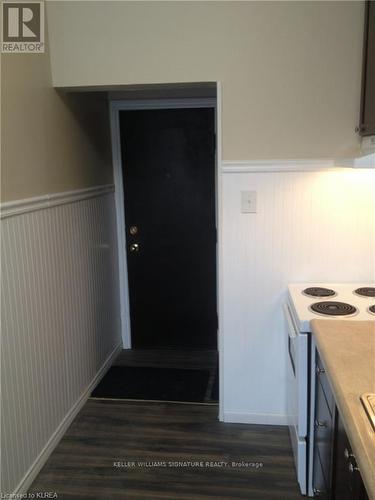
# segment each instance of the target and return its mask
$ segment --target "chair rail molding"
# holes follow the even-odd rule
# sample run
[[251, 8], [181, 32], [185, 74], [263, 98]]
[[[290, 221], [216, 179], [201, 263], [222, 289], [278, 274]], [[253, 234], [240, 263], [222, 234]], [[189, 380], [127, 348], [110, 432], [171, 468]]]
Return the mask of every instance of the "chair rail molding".
[[221, 173], [255, 173], [268, 172], [272, 173], [277, 172], [301, 172], [306, 171], [310, 172], [319, 171], [325, 171], [338, 168], [333, 159], [269, 159], [263, 159], [265, 160], [222, 161], [221, 166]]
[[81, 201], [86, 199], [98, 197], [110, 193], [114, 192], [114, 184], [109, 184], [107, 185], [103, 185], [68, 191], [59, 192], [50, 194], [46, 194], [35, 197], [13, 200], [15, 201], [4, 202], [0, 204], [0, 218], [2, 219], [21, 214], [65, 204]]

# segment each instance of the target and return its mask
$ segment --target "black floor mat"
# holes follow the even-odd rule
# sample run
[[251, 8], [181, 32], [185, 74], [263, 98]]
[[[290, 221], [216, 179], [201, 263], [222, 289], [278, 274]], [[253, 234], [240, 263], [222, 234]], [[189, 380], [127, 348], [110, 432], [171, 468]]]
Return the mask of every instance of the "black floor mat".
[[92, 393], [91, 397], [101, 398], [124, 399], [154, 400], [169, 401], [196, 402], [204, 402], [209, 378], [209, 371], [203, 370], [197, 370], [144, 367], [113, 366], [110, 369]]
[[214, 401], [218, 401], [219, 399], [219, 376], [218, 369], [216, 369], [215, 376], [211, 392], [211, 400]]

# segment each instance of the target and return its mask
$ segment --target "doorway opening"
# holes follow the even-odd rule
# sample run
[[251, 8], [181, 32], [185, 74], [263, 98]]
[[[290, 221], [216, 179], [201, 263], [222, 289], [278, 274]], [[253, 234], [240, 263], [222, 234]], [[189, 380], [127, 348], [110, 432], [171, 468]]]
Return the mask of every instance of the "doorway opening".
[[187, 86], [159, 86], [136, 88], [110, 95], [111, 119], [116, 195], [124, 349], [112, 369], [112, 379], [109, 392], [124, 392], [126, 399], [166, 400], [212, 404], [219, 400], [217, 337], [218, 333], [217, 252], [217, 98], [216, 83]]

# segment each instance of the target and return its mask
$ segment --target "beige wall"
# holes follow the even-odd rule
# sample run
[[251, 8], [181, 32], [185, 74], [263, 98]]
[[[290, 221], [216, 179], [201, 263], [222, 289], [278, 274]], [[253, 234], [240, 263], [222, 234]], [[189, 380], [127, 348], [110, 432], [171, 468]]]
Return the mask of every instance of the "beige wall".
[[358, 152], [359, 142], [354, 132], [359, 112], [363, 8], [363, 2], [234, 2], [173, 2], [51, 1], [47, 6], [51, 44], [53, 82], [58, 87], [212, 81], [221, 81], [223, 92], [223, 156], [225, 160], [246, 160], [260, 158], [293, 158], [346, 157]]
[[1, 202], [108, 183], [112, 183], [112, 176], [107, 105], [105, 98], [100, 95], [61, 95], [52, 87], [49, 55], [2, 54], [2, 103]]

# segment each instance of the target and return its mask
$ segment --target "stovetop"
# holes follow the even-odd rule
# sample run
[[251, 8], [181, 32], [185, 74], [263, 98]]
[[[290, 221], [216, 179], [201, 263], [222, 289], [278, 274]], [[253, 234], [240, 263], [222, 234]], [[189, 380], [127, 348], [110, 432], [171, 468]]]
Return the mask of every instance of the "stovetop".
[[310, 321], [313, 319], [324, 319], [357, 320], [362, 321], [366, 320], [375, 321], [375, 298], [373, 295], [375, 287], [375, 283], [350, 283], [346, 284], [308, 283], [289, 284], [288, 291], [290, 308], [299, 331], [304, 332], [311, 332]]

